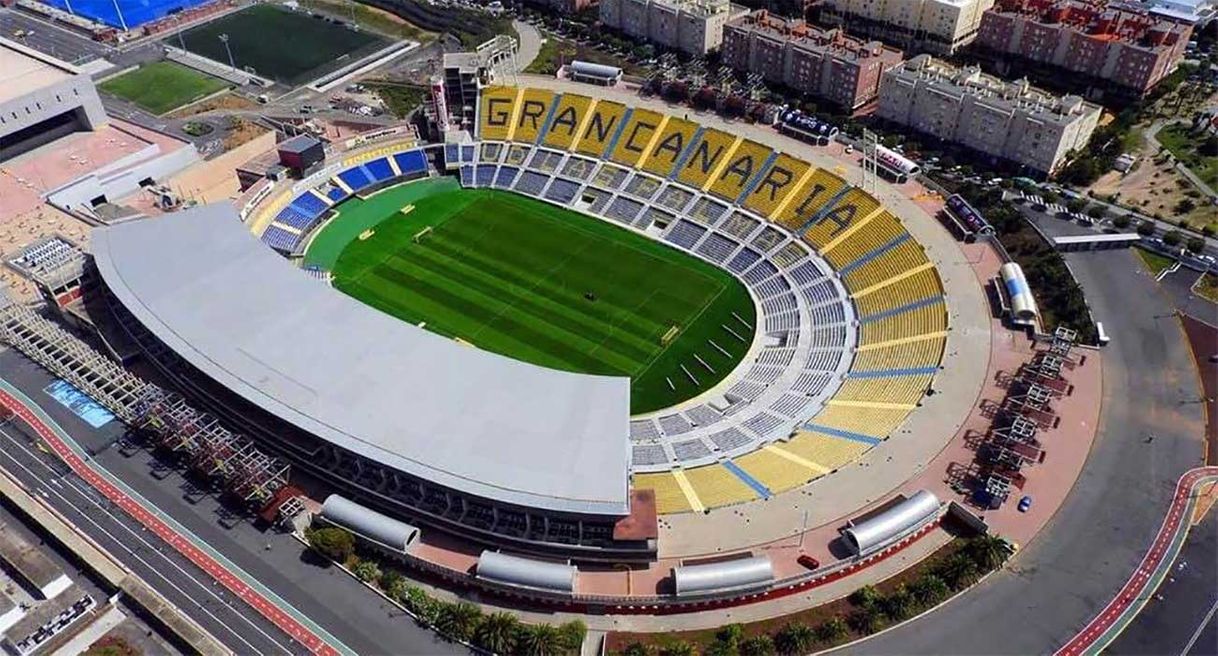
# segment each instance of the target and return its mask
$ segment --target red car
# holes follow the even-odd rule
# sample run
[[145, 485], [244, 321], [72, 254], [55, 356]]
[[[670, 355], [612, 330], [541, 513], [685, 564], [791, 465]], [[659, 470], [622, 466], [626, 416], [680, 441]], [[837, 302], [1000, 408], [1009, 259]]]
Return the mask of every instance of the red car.
[[797, 562], [801, 565], [810, 570], [815, 570], [819, 568], [821, 563], [815, 558], [806, 554], [798, 557]]

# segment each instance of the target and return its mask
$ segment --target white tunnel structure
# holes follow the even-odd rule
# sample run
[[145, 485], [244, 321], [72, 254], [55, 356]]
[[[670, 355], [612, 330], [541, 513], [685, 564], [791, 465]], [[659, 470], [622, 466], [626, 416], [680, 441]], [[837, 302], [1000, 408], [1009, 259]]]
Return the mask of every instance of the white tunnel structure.
[[1000, 267], [1000, 275], [1010, 301], [1012, 314], [1016, 320], [1024, 322], [1034, 321], [1038, 315], [1038, 309], [1023, 271], [1019, 263], [1009, 262]]
[[476, 572], [477, 577], [491, 581], [509, 585], [570, 594], [574, 592], [577, 567], [567, 564], [548, 562], [519, 557], [488, 550], [484, 550], [479, 557]]
[[393, 550], [405, 552], [419, 537], [419, 530], [415, 527], [363, 506], [337, 494], [330, 494], [323, 503], [321, 515], [325, 520], [349, 530], [359, 536]]
[[928, 520], [939, 513], [940, 503], [934, 494], [926, 490], [920, 490], [905, 500], [866, 520], [847, 528], [843, 532], [843, 537], [850, 550], [855, 554], [862, 554], [889, 543], [894, 539]]
[[693, 595], [702, 593], [765, 587], [775, 579], [772, 563], [768, 556], [755, 556], [753, 557], [714, 563], [673, 567], [673, 577], [677, 596]]

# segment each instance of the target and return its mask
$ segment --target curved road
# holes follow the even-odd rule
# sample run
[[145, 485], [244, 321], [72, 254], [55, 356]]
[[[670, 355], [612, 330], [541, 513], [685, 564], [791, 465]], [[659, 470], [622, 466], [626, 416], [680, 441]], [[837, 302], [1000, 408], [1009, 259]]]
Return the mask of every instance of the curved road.
[[1138, 613], [1170, 570], [1189, 533], [1194, 509], [1197, 502], [1197, 492], [1200, 487], [1218, 482], [1218, 466], [1193, 469], [1180, 478], [1174, 498], [1158, 534], [1142, 561], [1121, 590], [1089, 624], [1057, 652], [1057, 656], [1075, 656], [1079, 654], [1098, 654], [1112, 642]]
[[[1104, 351], [1103, 404], [1098, 434], [1077, 484], [1044, 530], [1021, 551], [1012, 564], [929, 616], [896, 628], [849, 648], [850, 654], [1045, 654], [1068, 642], [1117, 593], [1154, 538], [1182, 473], [1203, 464], [1204, 426], [1196, 367], [1172, 307], [1129, 250], [1069, 254], [1065, 257], [1086, 292], [1091, 308], [1113, 339]], [[1053, 444], [1048, 444], [1047, 456], [1053, 458]]]
[[4, 389], [0, 389], [0, 406], [7, 407], [36, 432], [49, 448], [81, 478], [119, 508], [138, 521], [167, 544], [193, 562], [215, 580], [313, 653], [326, 656], [336, 656], [350, 651], [329, 635], [324, 638], [232, 572], [215, 558], [172, 528], [163, 520], [92, 467], [25, 402]]

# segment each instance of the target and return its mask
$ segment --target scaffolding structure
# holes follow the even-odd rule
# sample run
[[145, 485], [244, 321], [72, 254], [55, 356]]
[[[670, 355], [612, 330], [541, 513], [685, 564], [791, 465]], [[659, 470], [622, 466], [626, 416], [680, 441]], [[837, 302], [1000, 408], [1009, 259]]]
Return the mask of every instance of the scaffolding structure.
[[56, 376], [68, 382], [105, 407], [126, 424], [143, 432], [157, 446], [182, 455], [193, 471], [221, 481], [227, 491], [251, 505], [263, 504], [287, 483], [290, 468], [286, 463], [261, 451], [249, 440], [228, 430], [215, 418], [188, 405], [184, 399], [136, 376], [95, 350], [82, 340], [26, 306], [13, 300], [0, 288], [0, 339]]

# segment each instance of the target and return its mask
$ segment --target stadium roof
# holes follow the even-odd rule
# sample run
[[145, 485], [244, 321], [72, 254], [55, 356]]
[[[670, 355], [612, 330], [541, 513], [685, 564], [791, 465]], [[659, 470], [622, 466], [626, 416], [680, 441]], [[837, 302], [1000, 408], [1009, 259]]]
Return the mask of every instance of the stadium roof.
[[627, 515], [629, 381], [625, 378], [559, 372], [465, 346], [384, 314], [313, 279], [261, 244], [247, 231], [231, 204], [214, 204], [162, 217], [94, 230], [91, 244], [98, 270], [110, 290], [147, 329], [197, 369], [258, 406], [308, 432], [385, 465], [471, 495], [534, 508], [585, 514]]
[[47, 87], [78, 73], [77, 69], [66, 63], [7, 39], [0, 38], [0, 102], [11, 100]]

